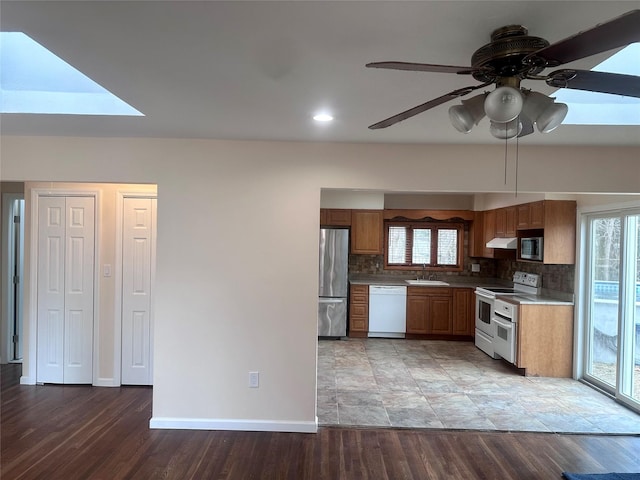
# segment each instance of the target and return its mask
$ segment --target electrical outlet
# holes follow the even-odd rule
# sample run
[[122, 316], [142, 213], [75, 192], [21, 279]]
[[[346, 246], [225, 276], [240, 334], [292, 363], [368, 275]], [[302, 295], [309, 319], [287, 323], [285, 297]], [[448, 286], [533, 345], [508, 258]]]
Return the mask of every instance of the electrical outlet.
[[249, 387], [252, 388], [259, 388], [259, 372], [255, 371], [251, 372], [249, 372]]
[[480, 272], [480, 264], [474, 263], [472, 264], [471, 265], [471, 271], [474, 272]]

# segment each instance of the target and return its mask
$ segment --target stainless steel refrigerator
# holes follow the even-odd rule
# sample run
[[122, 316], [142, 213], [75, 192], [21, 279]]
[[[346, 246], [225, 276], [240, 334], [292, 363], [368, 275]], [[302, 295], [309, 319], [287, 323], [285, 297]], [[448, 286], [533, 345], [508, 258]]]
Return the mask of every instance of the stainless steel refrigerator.
[[347, 305], [348, 279], [348, 251], [349, 233], [348, 229], [321, 228], [320, 232], [319, 245], [319, 295], [318, 318], [318, 337], [346, 337]]

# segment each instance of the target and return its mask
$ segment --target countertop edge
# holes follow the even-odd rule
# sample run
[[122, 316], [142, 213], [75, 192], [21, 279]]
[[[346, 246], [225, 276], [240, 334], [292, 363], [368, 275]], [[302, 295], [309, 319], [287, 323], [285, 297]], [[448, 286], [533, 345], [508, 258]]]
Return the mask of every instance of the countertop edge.
[[[511, 283], [500, 279], [490, 278], [471, 278], [460, 281], [451, 281], [444, 279], [449, 285], [410, 285], [406, 283], [407, 278], [373, 277], [357, 277], [349, 279], [349, 283], [353, 285], [358, 285], [403, 286], [421, 288], [470, 288], [474, 289], [479, 286], [511, 285]], [[520, 305], [563, 305], [574, 306], [575, 302], [572, 300], [573, 294], [552, 291], [543, 289], [543, 293], [537, 296], [529, 295], [496, 295], [497, 299]]]

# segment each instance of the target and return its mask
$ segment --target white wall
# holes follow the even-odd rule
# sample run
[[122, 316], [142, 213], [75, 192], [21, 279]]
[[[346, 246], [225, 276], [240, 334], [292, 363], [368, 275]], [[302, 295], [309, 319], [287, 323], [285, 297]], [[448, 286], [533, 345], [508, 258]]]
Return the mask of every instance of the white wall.
[[369, 192], [346, 190], [335, 190], [323, 189], [321, 193], [321, 208], [335, 208], [358, 209], [384, 209], [384, 192]]
[[473, 210], [474, 202], [474, 195], [458, 193], [459, 194], [386, 194], [384, 198], [384, 207], [388, 209], [420, 209], [443, 210]]
[[[101, 182], [154, 183], [158, 185], [158, 227], [156, 301], [155, 362], [153, 405], [153, 425], [171, 427], [315, 430], [318, 211], [321, 188], [432, 192], [510, 192], [513, 186], [504, 187], [502, 146], [425, 146], [281, 143], [156, 139], [54, 138], [3, 137], [0, 147], [2, 179]], [[519, 192], [611, 192], [640, 193], [640, 148], [520, 148]], [[248, 371], [260, 370], [261, 388], [248, 389]]]

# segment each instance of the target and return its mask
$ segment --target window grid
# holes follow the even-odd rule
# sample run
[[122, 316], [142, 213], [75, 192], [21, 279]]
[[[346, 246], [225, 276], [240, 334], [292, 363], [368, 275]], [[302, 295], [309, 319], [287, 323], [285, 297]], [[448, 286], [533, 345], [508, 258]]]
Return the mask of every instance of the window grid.
[[385, 263], [388, 268], [398, 268], [413, 269], [426, 267], [431, 269], [448, 270], [461, 270], [463, 262], [461, 248], [464, 232], [464, 225], [460, 223], [442, 223], [388, 222], [385, 229], [386, 233], [387, 245]]

